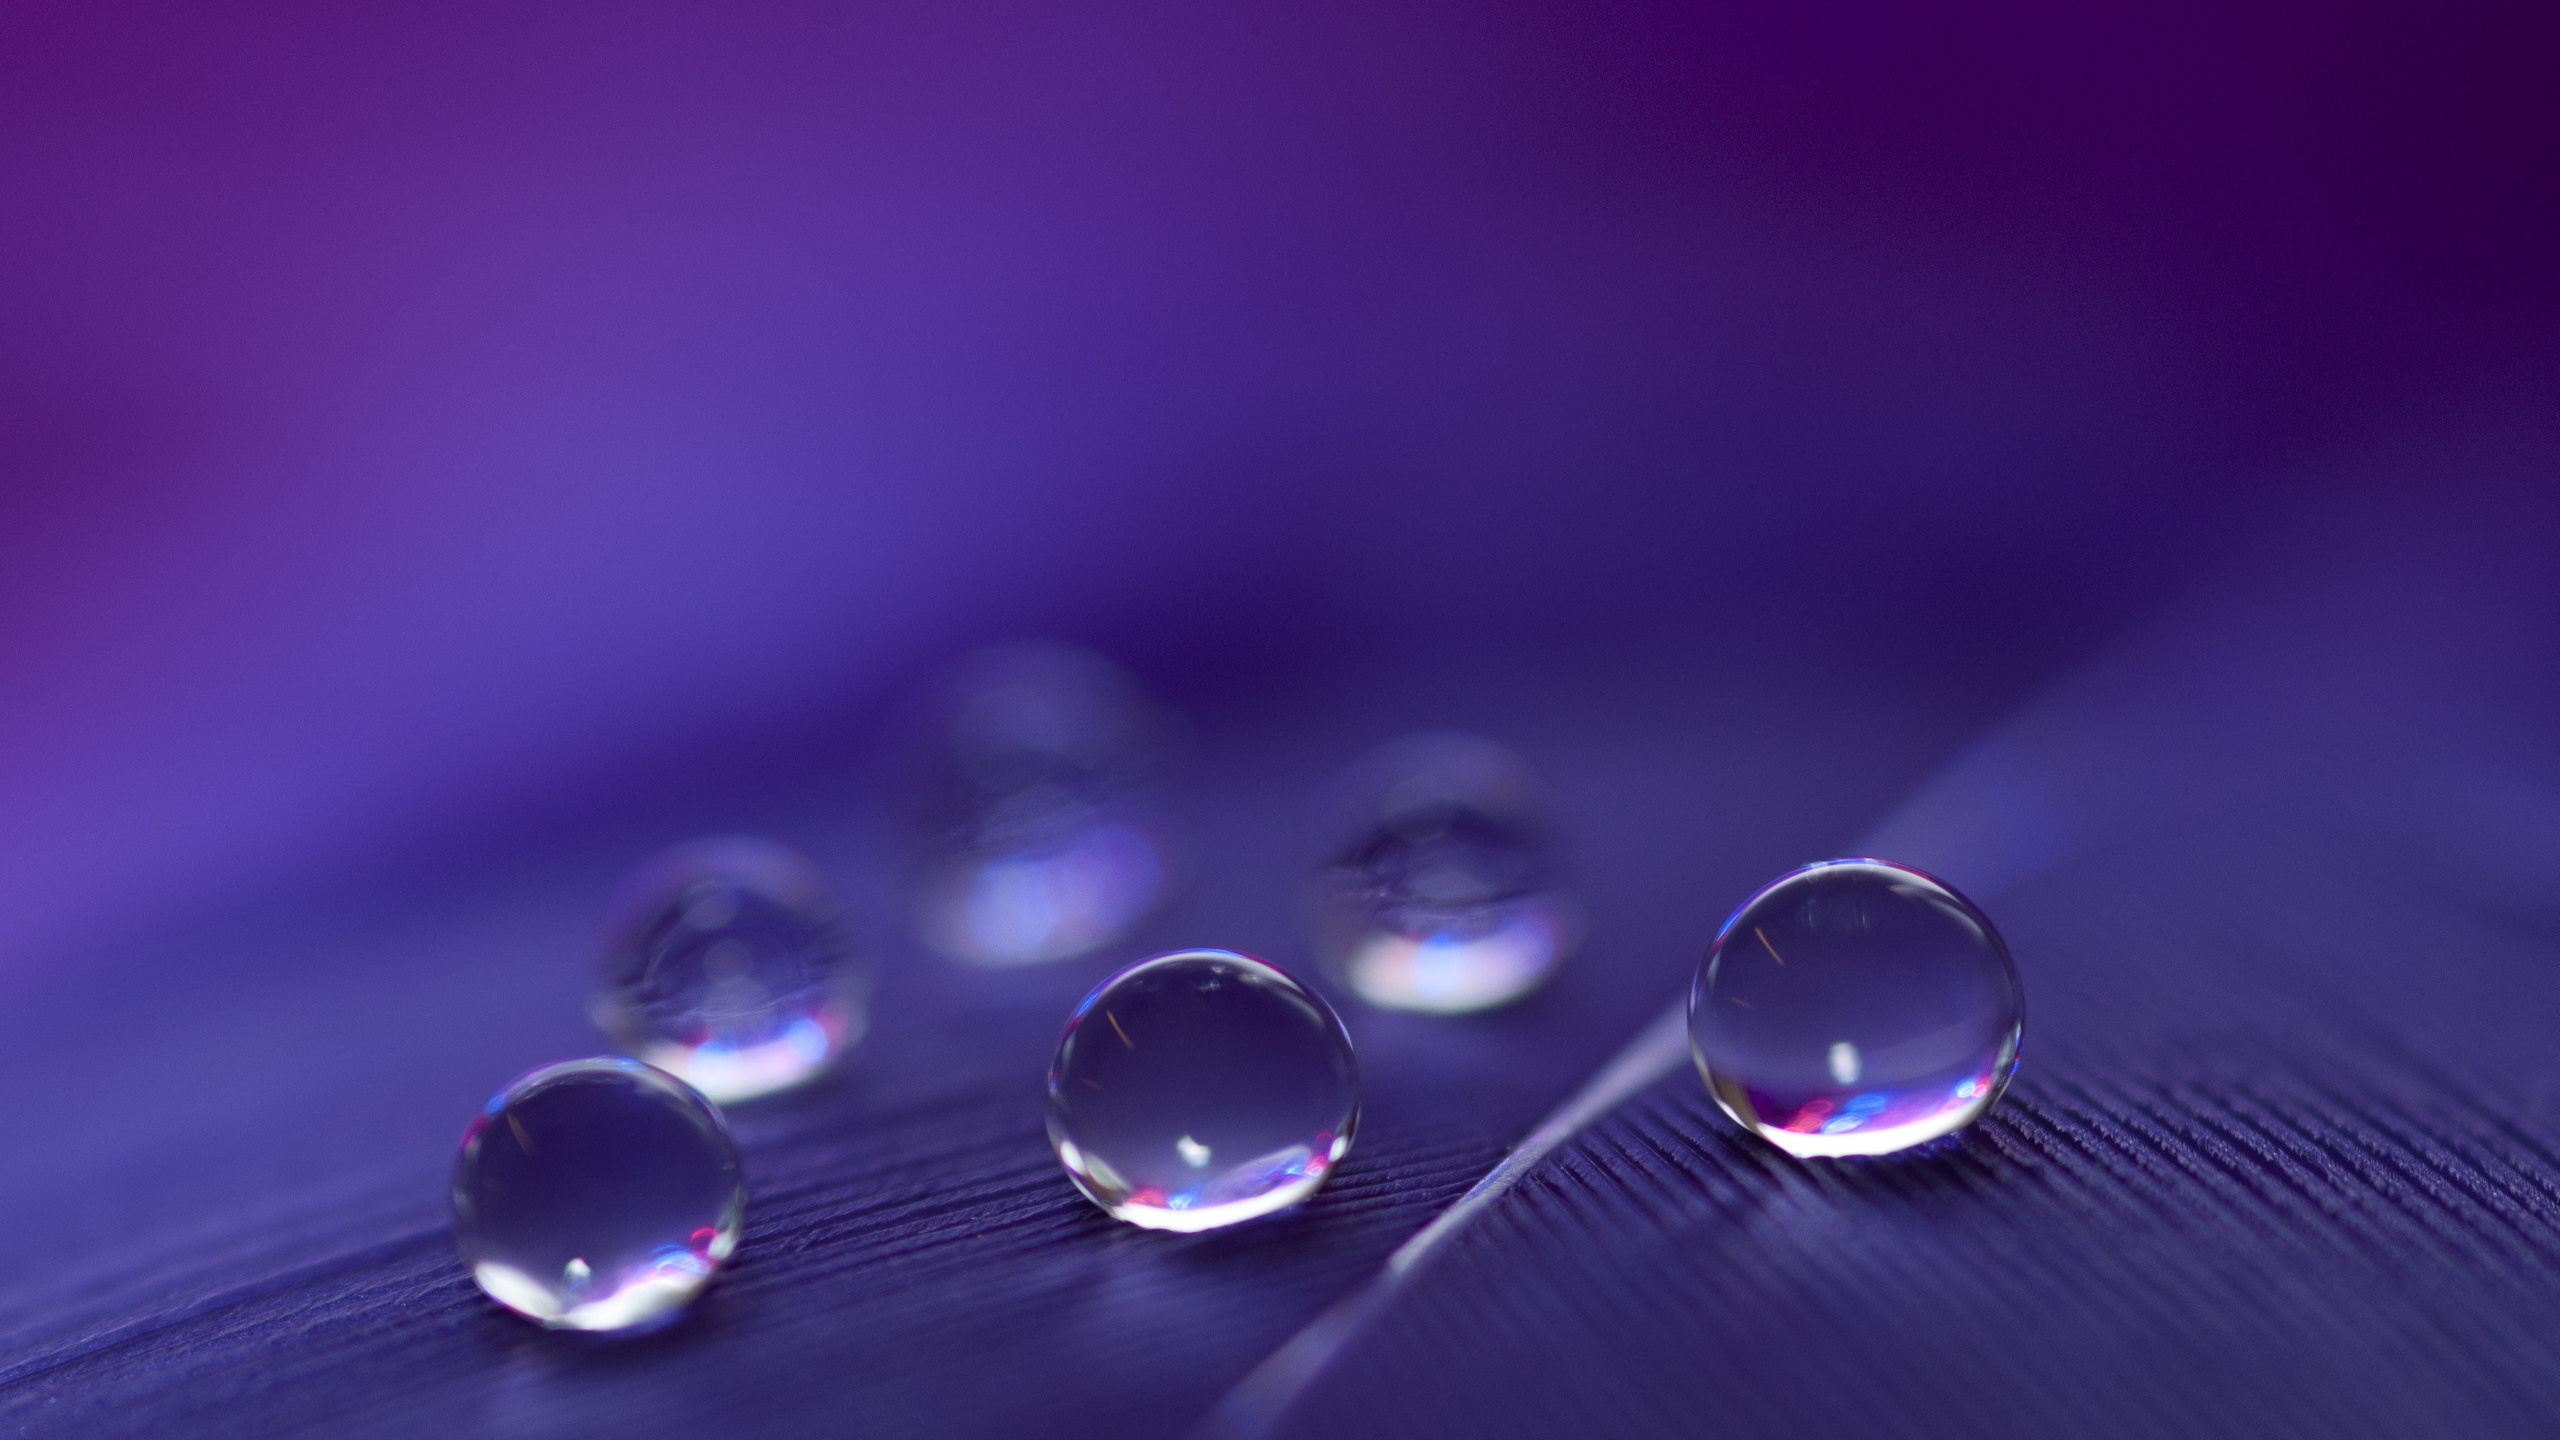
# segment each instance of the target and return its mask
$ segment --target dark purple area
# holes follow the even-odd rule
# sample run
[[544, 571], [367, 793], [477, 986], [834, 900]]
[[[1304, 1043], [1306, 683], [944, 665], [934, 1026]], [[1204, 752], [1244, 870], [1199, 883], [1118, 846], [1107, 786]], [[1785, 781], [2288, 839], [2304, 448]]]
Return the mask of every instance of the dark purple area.
[[[2560, 915], [2560, 685], [2552, 623], [2560, 362], [2560, 26], [2542, 6], [1011, 7], [16, 7], [0, 18], [0, 996], [0, 1061], [27, 1135], [0, 1199], [0, 1416], [41, 1431], [638, 1433], [730, 1416], [753, 1431], [1176, 1432], [1480, 1171], [1672, 995], [1731, 904], [1785, 868], [1875, 838], [1985, 900], [2035, 997], [2014, 1119], [1935, 1179], [1804, 1179], [1716, 1128], [1695, 1085], [1625, 1112], [1542, 1237], [1491, 1232], [1307, 1412], [1308, 1422], [1684, 1432], [1705, 1401], [1628, 1346], [1780, 1355], [1733, 1427], [2242, 1432], [2550, 1428], [2522, 1338], [2545, 1334], [2560, 1073], [2539, 1042]], [[962, 646], [1022, 633], [1097, 645], [1192, 719], [1189, 871], [1137, 946], [1232, 945], [1308, 974], [1300, 908], [1326, 779], [1381, 739], [1454, 724], [1515, 745], [1549, 782], [1593, 931], [1574, 967], [1521, 1008], [1457, 1024], [1347, 1011], [1370, 1085], [1361, 1146], [1318, 1206], [1261, 1234], [1155, 1246], [1082, 1206], [1038, 1141], [1038, 1076], [1068, 1007], [1125, 952], [1011, 977], [948, 969], [899, 938], [879, 825], [896, 697]], [[626, 1353], [560, 1350], [472, 1296], [438, 1226], [453, 1136], [509, 1074], [592, 1047], [583, 995], [613, 885], [664, 843], [745, 828], [804, 847], [847, 892], [884, 979], [876, 1033], [837, 1085], [739, 1124], [756, 1193], [738, 1263], [699, 1320]], [[1946, 1390], [1934, 1338], [2031, 1316], [2030, 1380]], [[1848, 1330], [1885, 1378], [1825, 1388], [1814, 1344], [1862, 1273], [1898, 1277]], [[1679, 1305], [1732, 1273], [1782, 1298], [1756, 1336]], [[2051, 1285], [1949, 1290], [1983, 1247]], [[1534, 1357], [1625, 1404], [1553, 1411]]]

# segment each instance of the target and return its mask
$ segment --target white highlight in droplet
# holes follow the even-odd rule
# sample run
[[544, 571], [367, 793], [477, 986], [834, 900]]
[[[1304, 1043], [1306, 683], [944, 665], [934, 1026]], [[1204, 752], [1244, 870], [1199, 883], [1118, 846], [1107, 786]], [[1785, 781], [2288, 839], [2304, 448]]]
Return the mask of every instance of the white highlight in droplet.
[[1850, 1085], [1858, 1082], [1861, 1074], [1861, 1060], [1857, 1048], [1850, 1042], [1843, 1040], [1830, 1045], [1828, 1052], [1828, 1067], [1835, 1084]]

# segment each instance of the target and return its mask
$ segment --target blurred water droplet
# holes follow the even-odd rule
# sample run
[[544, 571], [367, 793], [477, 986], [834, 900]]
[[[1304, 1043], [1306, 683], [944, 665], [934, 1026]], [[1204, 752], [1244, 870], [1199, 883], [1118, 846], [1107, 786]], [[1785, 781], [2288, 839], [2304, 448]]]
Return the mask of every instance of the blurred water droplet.
[[1502, 746], [1471, 736], [1443, 733], [1409, 737], [1370, 755], [1338, 787], [1330, 861], [1318, 875], [1314, 924], [1317, 945], [1330, 973], [1371, 1004], [1397, 1009], [1456, 1014], [1508, 1004], [1542, 984], [1579, 941], [1581, 912], [1563, 887], [1536, 784], [1524, 764]]
[[910, 782], [907, 826], [914, 916], [919, 938], [945, 956], [991, 966], [1036, 963], [1085, 953], [1121, 937], [1153, 911], [1167, 881], [1168, 826], [1154, 791], [1173, 724], [1124, 671], [1096, 654], [1064, 645], [1026, 642], [991, 647], [963, 657], [928, 687]]
[[815, 868], [784, 846], [752, 837], [727, 837], [677, 846], [636, 871], [617, 900], [592, 1013], [598, 1025], [633, 1055], [684, 1080], [718, 1103], [731, 1103], [803, 1083], [829, 1068], [860, 1039], [867, 1021], [867, 987], [850, 958], [835, 906]]

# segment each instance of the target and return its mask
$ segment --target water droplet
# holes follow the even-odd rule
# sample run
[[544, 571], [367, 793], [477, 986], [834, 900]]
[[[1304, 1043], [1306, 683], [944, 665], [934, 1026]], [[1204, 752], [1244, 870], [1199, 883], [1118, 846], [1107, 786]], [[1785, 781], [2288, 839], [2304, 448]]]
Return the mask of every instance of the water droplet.
[[1209, 1230], [1281, 1209], [1312, 1195], [1349, 1148], [1358, 1118], [1358, 1083], [1352, 1048], [1338, 1017], [1321, 998], [1273, 966], [1231, 951], [1197, 950], [1155, 957], [1117, 973], [1085, 998], [1068, 1023], [1048, 1079], [1048, 1130], [1062, 1164], [1081, 1192], [1115, 1217], [1143, 1227], [1182, 1231]]
[[866, 1000], [825, 885], [815, 869], [787, 848], [763, 839], [731, 837], [678, 846], [641, 869], [624, 887], [609, 934], [593, 1015], [600, 1028], [639, 1059], [679, 1077], [718, 1103], [731, 1103], [803, 1083], [828, 1068], [859, 1039], [866, 1025]]
[[994, 966], [1036, 963], [1086, 953], [1123, 935], [1153, 909], [1165, 883], [1166, 826], [1151, 788], [1172, 723], [1122, 670], [1096, 654], [1062, 645], [1018, 642], [964, 656], [930, 687], [921, 712], [908, 815], [917, 932], [931, 948], [953, 958]]
[[1493, 742], [1458, 734], [1430, 734], [1402, 740], [1370, 756], [1340, 787], [1332, 861], [1318, 877], [1316, 942], [1330, 972], [1367, 1002], [1381, 1007], [1438, 1013], [1474, 1011], [1510, 1003], [1540, 985], [1579, 940], [1580, 910], [1558, 884], [1559, 867], [1533, 779], [1519, 760]]
[[739, 1157], [718, 1111], [703, 1097], [666, 1074], [619, 1056], [550, 1065], [521, 1077], [496, 1096], [466, 1130], [454, 1172], [451, 1205], [455, 1240], [478, 1285], [501, 1305], [553, 1328], [612, 1332], [664, 1322], [700, 1291], [737, 1245], [746, 1200]]
[[1726, 922], [1701, 967], [1689, 1001], [1693, 1055], [1719, 1105], [1739, 1124], [1797, 1156], [1875, 1155], [1901, 1150], [1956, 1131], [1988, 1111], [2014, 1072], [2022, 1031], [2022, 995], [2010, 954], [1988, 918], [1956, 891], [1922, 872], [1888, 862], [1861, 859], [1824, 862], [1792, 872], [1758, 891]]

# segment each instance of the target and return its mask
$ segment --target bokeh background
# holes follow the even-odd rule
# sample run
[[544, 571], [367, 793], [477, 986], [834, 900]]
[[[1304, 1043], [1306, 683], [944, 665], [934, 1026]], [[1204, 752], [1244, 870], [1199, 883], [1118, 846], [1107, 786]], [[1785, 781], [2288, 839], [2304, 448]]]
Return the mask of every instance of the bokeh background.
[[2486, 397], [2546, 415], [2560, 230], [2546, 28], [2534, 8], [2040, 7], [1318, 7], [1219, 15], [1143, 7], [142, 7], [20, 7], [8, 22], [0, 363], [7, 399], [0, 797], [11, 974], [100, 922], [518, 825], [524, 806], [576, 807], [699, 748], [842, 717], [965, 640], [1029, 630], [1103, 642], [1168, 690], [1278, 682], [1279, 670], [1428, 644], [1633, 649], [1794, 625], [1793, 642], [2012, 676], [2059, 660], [2283, 496], [2395, 483], [2430, 506], [2461, 476], [2350, 476], [2336, 452]]
[[[1095, 646], [1193, 720], [1198, 861], [1160, 941], [1242, 943], [1292, 961], [1305, 797], [1370, 742], [1429, 724], [1485, 729], [1547, 770], [1594, 902], [1593, 980], [1559, 987], [1535, 1064], [1494, 1042], [1416, 1040], [1411, 1065], [1490, 1086], [1449, 1174], [1502, 1145], [1648, 1013], [1750, 883], [1861, 837], [1974, 742], [2132, 635], [2215, 635], [2230, 595], [2281, 590], [2306, 613], [2436, 607], [2426, 635], [2512, 636], [2459, 676], [2546, 696], [2560, 361], [2560, 27], [2541, 6], [2098, 5], [992, 5], [12, 6], [0, 20], [0, 1044], [22, 1114], [52, 1117], [0, 1202], [17, 1232], [51, 1237], [0, 1272], [24, 1355], [82, 1292], [107, 1333], [140, 1304], [95, 1267], [258, 1227], [281, 1196], [432, 1192], [449, 1130], [509, 1072], [588, 1044], [577, 1002], [611, 882], [655, 846], [707, 829], [770, 828], [835, 865], [891, 978], [866, 1095], [1011, 1075], [1095, 970], [1016, 988], [927, 969], [868, 885], [882, 740], [918, 678], [969, 645], [1029, 633]], [[149, 1260], [151, 1295], [225, 1291]], [[2375, 692], [2311, 679], [2305, 714]], [[2500, 711], [2500, 736], [2531, 736], [2541, 700]]]

